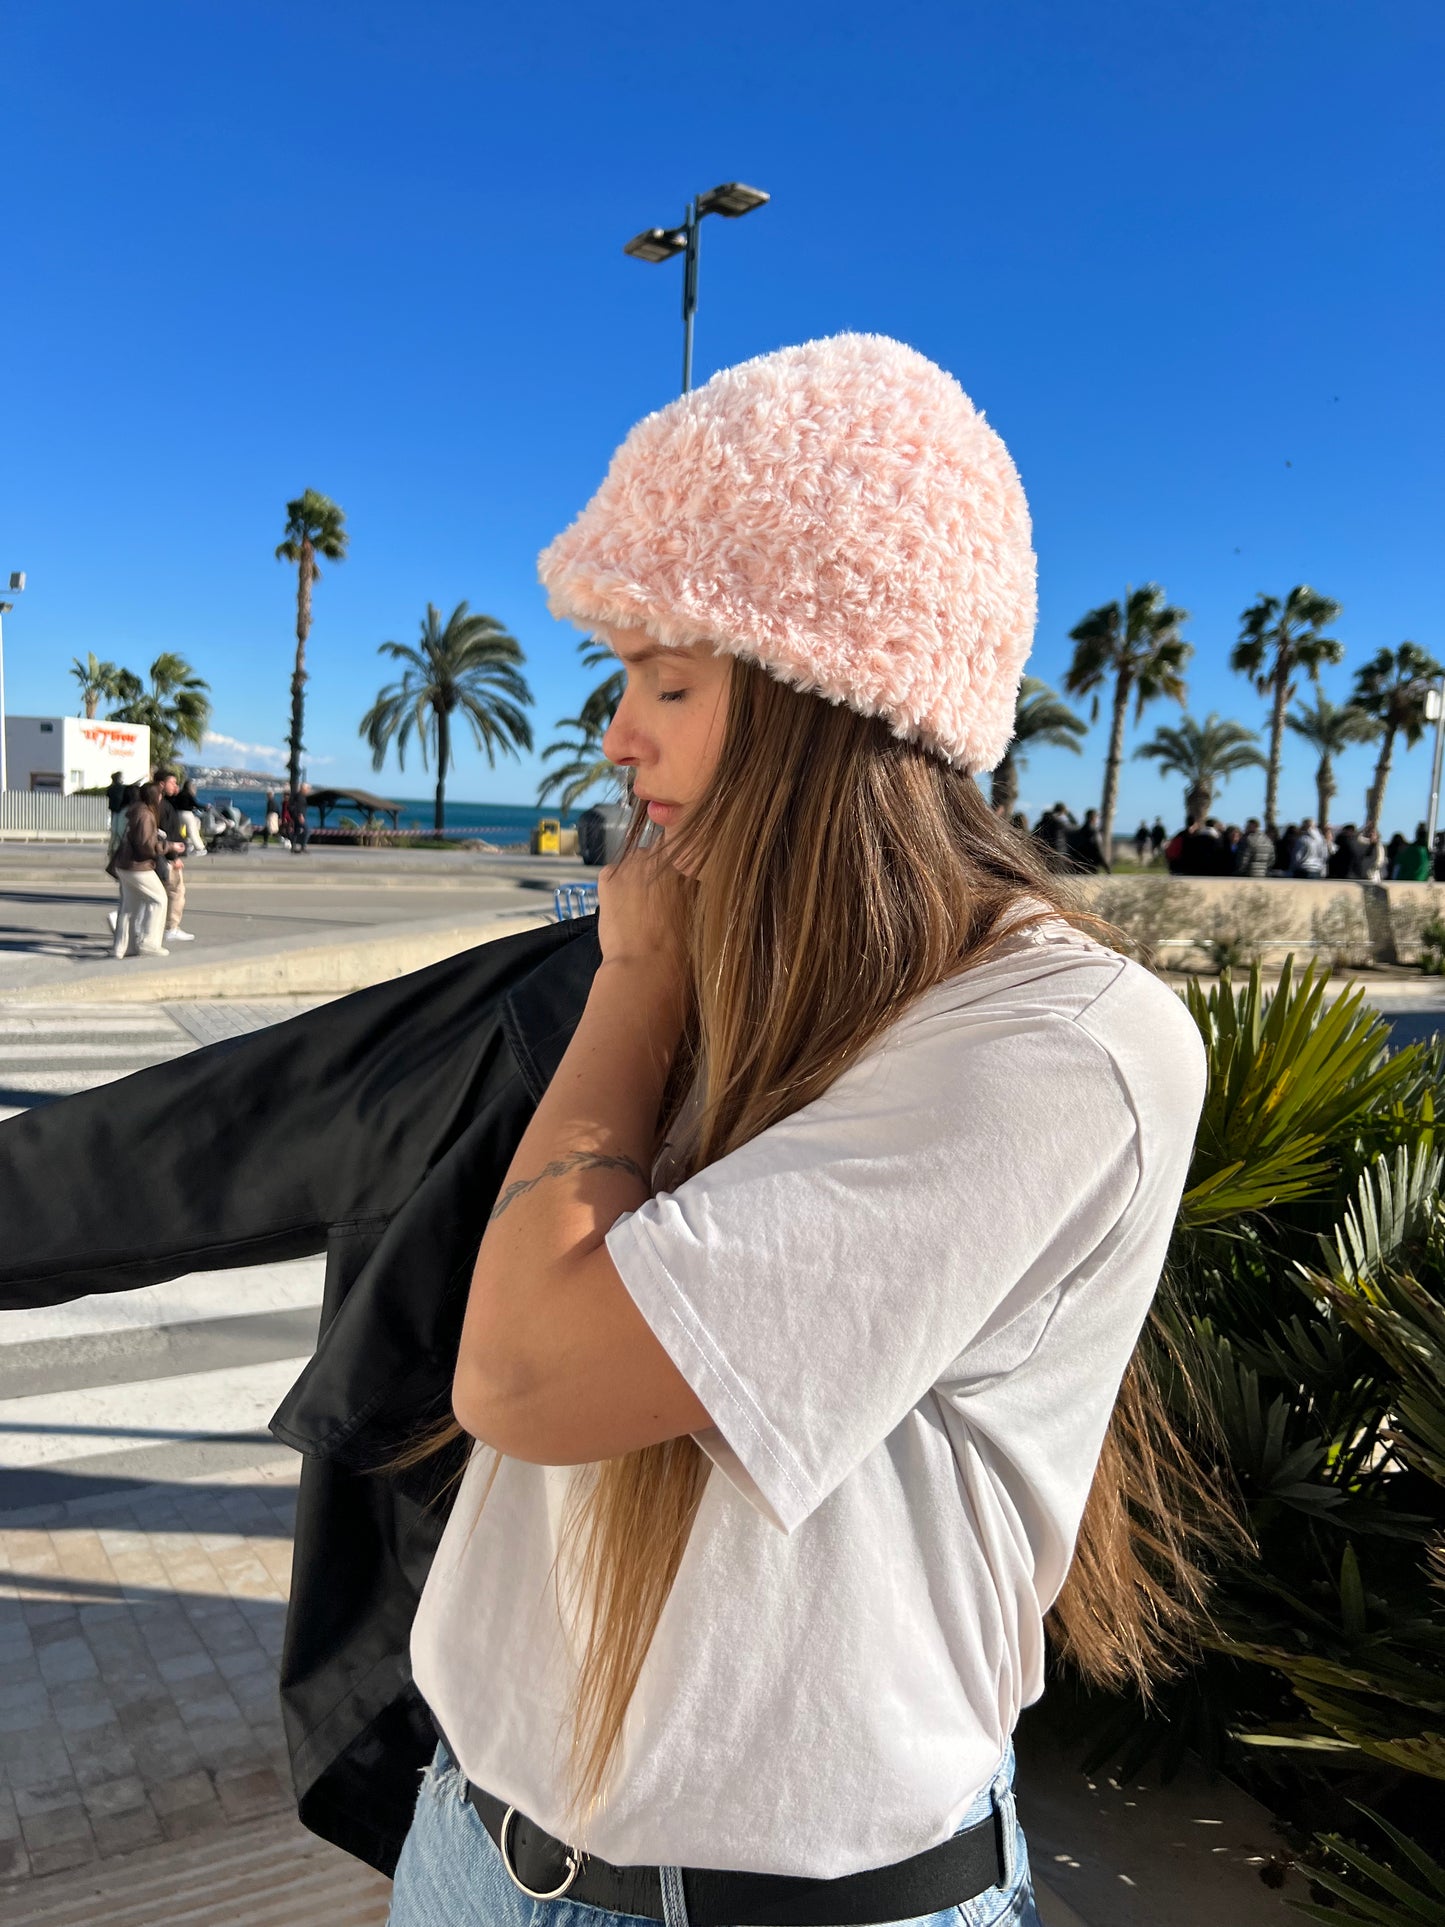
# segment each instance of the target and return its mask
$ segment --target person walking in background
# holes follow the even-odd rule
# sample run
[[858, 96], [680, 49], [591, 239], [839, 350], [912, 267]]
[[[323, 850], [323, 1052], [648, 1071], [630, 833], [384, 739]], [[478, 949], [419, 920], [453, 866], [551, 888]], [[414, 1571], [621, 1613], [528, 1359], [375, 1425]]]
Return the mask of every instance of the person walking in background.
[[291, 846], [293, 853], [305, 853], [309, 842], [310, 828], [308, 813], [309, 784], [302, 784], [294, 800], [291, 810]]
[[272, 836], [280, 836], [280, 818], [274, 793], [268, 791], [265, 801], [261, 837], [263, 847], [268, 847]]
[[1275, 850], [1274, 840], [1262, 830], [1259, 818], [1250, 817], [1246, 823], [1241, 841], [1235, 853], [1235, 874], [1256, 880], [1268, 876], [1274, 864]]
[[1392, 871], [1393, 879], [1405, 882], [1423, 882], [1432, 880], [1433, 862], [1424, 822], [1417, 824], [1413, 839], [1403, 843], [1396, 857]]
[[111, 819], [111, 844], [113, 848], [125, 830], [125, 816], [129, 801], [133, 799], [120, 771], [114, 771], [111, 776], [106, 793], [107, 806]]
[[1070, 868], [1069, 835], [1075, 821], [1064, 803], [1059, 801], [1042, 815], [1034, 833], [1048, 852], [1054, 866], [1061, 869]]
[[1082, 824], [1075, 827], [1068, 835], [1066, 841], [1066, 854], [1074, 868], [1093, 873], [1110, 872], [1111, 866], [1103, 848], [1099, 826], [1099, 813], [1097, 809], [1089, 809]]
[[1176, 874], [1188, 876], [1206, 876], [1218, 873], [1218, 839], [1214, 831], [1205, 821], [1196, 819], [1189, 822], [1183, 832]]
[[186, 832], [178, 802], [180, 787], [178, 776], [174, 769], [162, 766], [156, 773], [160, 789], [158, 824], [165, 843], [166, 862], [163, 883], [168, 902], [164, 941], [189, 943], [194, 937], [181, 927], [186, 898], [184, 859], [186, 852]]
[[179, 790], [174, 800], [177, 814], [180, 821], [184, 844], [184, 854], [188, 858], [204, 854], [205, 848], [199, 812], [199, 800], [192, 781], [188, 777]]
[[108, 866], [119, 884], [121, 899], [115, 930], [113, 956], [118, 960], [137, 955], [168, 955], [161, 941], [167, 907], [167, 892], [156, 874], [157, 860], [163, 856], [165, 844], [156, 815], [161, 801], [161, 787], [153, 782], [144, 785], [127, 813], [126, 828]]
[[1325, 878], [1328, 858], [1328, 847], [1325, 837], [1311, 818], [1307, 817], [1301, 823], [1291, 851], [1290, 874], [1305, 880], [1321, 880]]
[[1150, 831], [1147, 822], [1142, 818], [1134, 837], [1134, 845], [1137, 864], [1142, 867], [1147, 863], [1150, 853]]
[[1168, 834], [1162, 818], [1157, 814], [1150, 831], [1150, 838], [1152, 854], [1157, 857], [1167, 840]]
[[1378, 831], [1373, 824], [1368, 823], [1355, 834], [1351, 876], [1354, 880], [1367, 881], [1379, 881], [1382, 875], [1383, 853]]
[[1350, 822], [1340, 828], [1326, 862], [1326, 876], [1337, 881], [1353, 878], [1356, 853], [1356, 827]]

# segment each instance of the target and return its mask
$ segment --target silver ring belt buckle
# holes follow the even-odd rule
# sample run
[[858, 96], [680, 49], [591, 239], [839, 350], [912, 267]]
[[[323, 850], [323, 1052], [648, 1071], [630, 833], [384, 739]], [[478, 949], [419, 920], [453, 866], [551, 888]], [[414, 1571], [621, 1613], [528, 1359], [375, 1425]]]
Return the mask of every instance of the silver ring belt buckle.
[[580, 1857], [574, 1848], [565, 1847], [567, 1875], [560, 1885], [549, 1891], [541, 1891], [530, 1888], [521, 1880], [512, 1863], [508, 1842], [508, 1829], [517, 1809], [508, 1805], [500, 1828], [498, 1844], [505, 1868], [509, 1876], [520, 1891], [535, 1900], [552, 1900], [566, 1893], [576, 1879], [580, 1866]]

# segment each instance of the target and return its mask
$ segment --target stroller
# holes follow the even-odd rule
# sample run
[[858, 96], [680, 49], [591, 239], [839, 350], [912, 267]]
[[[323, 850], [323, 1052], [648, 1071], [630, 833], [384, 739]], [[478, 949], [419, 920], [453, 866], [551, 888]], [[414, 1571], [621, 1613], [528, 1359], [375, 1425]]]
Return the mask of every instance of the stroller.
[[254, 824], [230, 801], [223, 804], [208, 803], [199, 812], [202, 839], [207, 853], [213, 855], [222, 851], [244, 852], [248, 849], [254, 832]]

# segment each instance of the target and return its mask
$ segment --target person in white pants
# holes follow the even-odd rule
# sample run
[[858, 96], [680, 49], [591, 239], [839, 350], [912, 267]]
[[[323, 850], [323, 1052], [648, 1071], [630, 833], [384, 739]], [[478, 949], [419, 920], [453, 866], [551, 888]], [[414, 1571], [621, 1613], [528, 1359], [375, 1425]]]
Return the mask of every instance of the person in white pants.
[[128, 813], [125, 831], [111, 859], [122, 895], [116, 925], [113, 955], [119, 960], [135, 954], [168, 954], [161, 941], [167, 910], [167, 893], [156, 873], [156, 858], [164, 852], [156, 814], [160, 796], [160, 787], [153, 782], [145, 785]]
[[121, 907], [117, 920], [113, 954], [118, 959], [136, 955], [169, 955], [160, 942], [168, 906], [167, 892], [152, 869], [120, 871]]

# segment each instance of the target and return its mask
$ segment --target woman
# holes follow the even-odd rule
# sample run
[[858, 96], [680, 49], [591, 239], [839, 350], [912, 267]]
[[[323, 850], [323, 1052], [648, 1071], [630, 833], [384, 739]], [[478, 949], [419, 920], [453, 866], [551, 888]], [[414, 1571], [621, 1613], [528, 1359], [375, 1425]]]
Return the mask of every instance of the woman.
[[1007, 746], [1035, 605], [1027, 510], [1009, 455], [951, 378], [907, 347], [844, 335], [730, 369], [634, 428], [592, 504], [541, 557], [553, 607], [608, 641], [627, 675], [603, 748], [633, 782], [630, 849], [600, 881], [600, 966], [574, 1036], [517, 1150], [474, 1265], [453, 1391], [455, 1419], [476, 1441], [423, 1595], [412, 1637], [413, 1674], [441, 1734], [395, 1876], [392, 1927], [573, 1927], [568, 1907], [710, 1927], [737, 1922], [1037, 1922], [1015, 1811], [1010, 1736], [1020, 1708], [1041, 1692], [1045, 1611], [1087, 1671], [1116, 1680], [1158, 1658], [1169, 1615], [1149, 1626], [1148, 1583], [1130, 1548], [1119, 1438], [1091, 1501], [1073, 1586], [1059, 1598], [1114, 1401], [1161, 1270], [1203, 1093], [1203, 1049], [1181, 1003], [1154, 978], [1069, 925], [1043, 861], [991, 813], [974, 780]]
[[280, 818], [274, 793], [268, 792], [266, 796], [261, 839], [263, 847], [268, 847], [272, 836], [280, 837]]
[[170, 847], [160, 833], [157, 814], [161, 793], [160, 785], [152, 781], [142, 786], [127, 814], [125, 830], [111, 858], [120, 889], [120, 904], [115, 929], [113, 955], [117, 960], [137, 955], [168, 955], [160, 941], [169, 904], [166, 891], [156, 872], [157, 859]]

